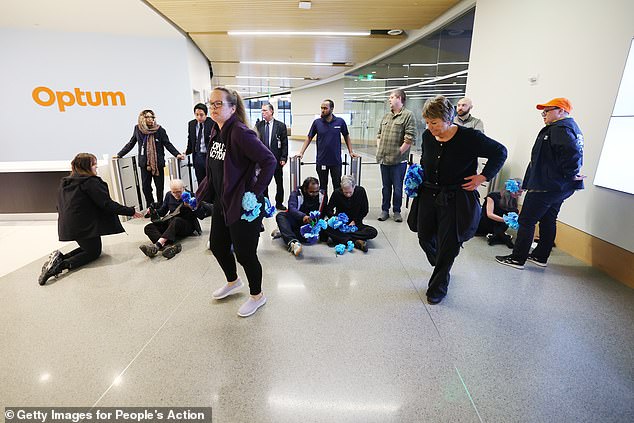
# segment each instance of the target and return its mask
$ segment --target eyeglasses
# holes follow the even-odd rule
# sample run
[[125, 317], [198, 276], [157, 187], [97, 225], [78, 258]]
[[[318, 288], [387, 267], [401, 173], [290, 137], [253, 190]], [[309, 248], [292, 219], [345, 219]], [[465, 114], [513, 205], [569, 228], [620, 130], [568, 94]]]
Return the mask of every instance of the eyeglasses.
[[221, 101], [216, 101], [214, 102], [210, 102], [209, 105], [215, 109], [221, 108], [224, 104], [228, 104], [227, 102]]
[[543, 109], [543, 111], [541, 113], [542, 116], [546, 116], [546, 114], [550, 111], [557, 110], [560, 108], [558, 107], [552, 107], [554, 108], [547, 109]]
[[316, 196], [320, 194], [320, 190], [312, 191], [309, 190], [307, 191], [308, 195], [312, 196]]
[[146, 119], [155, 119], [155, 116], [147, 115], [143, 117]]

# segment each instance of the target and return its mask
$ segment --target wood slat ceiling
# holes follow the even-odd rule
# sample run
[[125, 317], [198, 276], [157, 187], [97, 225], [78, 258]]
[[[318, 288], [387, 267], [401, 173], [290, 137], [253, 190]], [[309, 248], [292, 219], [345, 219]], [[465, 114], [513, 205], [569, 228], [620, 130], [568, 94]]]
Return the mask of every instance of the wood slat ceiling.
[[[313, 0], [311, 10], [299, 9], [297, 0], [272, 0], [264, 1], [232, 0], [146, 0], [149, 4], [189, 35], [212, 63], [214, 75], [213, 85], [256, 85], [294, 88], [341, 73], [345, 68], [337, 66], [259, 65], [239, 64], [245, 61], [320, 62], [344, 62], [353, 66], [368, 60], [402, 41], [405, 36], [395, 37], [376, 35], [362, 37], [250, 36], [230, 36], [225, 33], [230, 30], [269, 31], [295, 30], [300, 31], [359, 31], [401, 29], [406, 31], [424, 27], [460, 0], [400, 0], [389, 3], [383, 0]], [[283, 76], [288, 77], [306, 77], [306, 80], [253, 80], [235, 79], [236, 75], [259, 77]], [[269, 91], [250, 87], [244, 94], [250, 96]]]

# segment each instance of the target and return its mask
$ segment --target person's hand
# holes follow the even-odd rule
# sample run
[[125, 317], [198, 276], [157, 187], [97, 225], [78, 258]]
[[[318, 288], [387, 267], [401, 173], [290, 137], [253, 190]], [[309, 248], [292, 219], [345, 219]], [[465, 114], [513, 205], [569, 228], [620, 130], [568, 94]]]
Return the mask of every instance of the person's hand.
[[303, 158], [304, 153], [300, 152], [294, 157], [298, 157], [301, 161]]
[[461, 185], [462, 189], [469, 191], [474, 191], [479, 186], [483, 183], [486, 182], [486, 177], [480, 174], [476, 175], [474, 175], [467, 177], [463, 178], [469, 182], [467, 182]]
[[185, 159], [185, 155], [181, 153], [182, 154], [178, 154], [176, 157], [180, 160], [184, 160]]
[[282, 160], [278, 163], [281, 164], [279, 165], [283, 167], [286, 163], [286, 161]]
[[577, 174], [579, 175], [577, 175], [572, 179], [576, 181], [580, 181], [588, 177], [585, 175]]
[[303, 222], [304, 224], [308, 224], [311, 221], [310, 216], [307, 215], [303, 217]]
[[350, 152], [350, 156], [353, 158], [360, 157], [360, 155], [356, 153]]
[[355, 221], [350, 221], [348, 225], [351, 226], [356, 226], [356, 225]]
[[401, 154], [403, 154], [410, 149], [411, 145], [406, 143], [403, 143], [399, 148], [400, 155]]
[[113, 155], [112, 158], [116, 159], [121, 158], [117, 155]]
[[144, 213], [138, 212], [140, 211], [135, 211], [134, 216], [133, 214], [132, 218], [142, 218], [144, 217]]

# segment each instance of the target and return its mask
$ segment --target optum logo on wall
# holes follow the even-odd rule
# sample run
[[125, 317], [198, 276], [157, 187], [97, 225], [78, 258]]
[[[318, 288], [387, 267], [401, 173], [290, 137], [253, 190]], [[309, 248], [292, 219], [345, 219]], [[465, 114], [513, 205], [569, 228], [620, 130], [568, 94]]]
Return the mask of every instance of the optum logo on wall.
[[54, 91], [47, 87], [41, 86], [35, 88], [32, 93], [32, 98], [38, 105], [48, 107], [56, 103], [60, 112], [65, 112], [67, 107], [78, 105], [83, 107], [90, 106], [96, 107], [99, 106], [126, 106], [125, 94], [120, 91], [113, 92], [109, 91], [97, 91], [93, 92], [87, 91], [83, 91], [79, 88], [74, 88], [74, 92], [68, 91]]

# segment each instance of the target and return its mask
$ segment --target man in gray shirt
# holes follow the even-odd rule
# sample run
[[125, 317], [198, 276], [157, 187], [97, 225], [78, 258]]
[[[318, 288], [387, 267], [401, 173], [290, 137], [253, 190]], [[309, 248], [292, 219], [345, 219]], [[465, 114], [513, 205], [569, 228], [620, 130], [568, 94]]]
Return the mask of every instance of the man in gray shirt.
[[454, 119], [454, 123], [460, 126], [471, 128], [478, 130], [484, 133], [484, 128], [482, 120], [474, 117], [469, 113], [473, 107], [471, 99], [464, 97], [459, 100], [457, 104], [457, 114]]
[[377, 220], [384, 221], [388, 219], [391, 199], [394, 215], [394, 222], [402, 222], [401, 210], [403, 187], [403, 182], [407, 167], [407, 154], [416, 137], [416, 125], [415, 118], [412, 112], [404, 107], [406, 96], [404, 90], [393, 90], [389, 97], [390, 111], [383, 118], [377, 134], [377, 161], [380, 165], [382, 180], [382, 211]]

